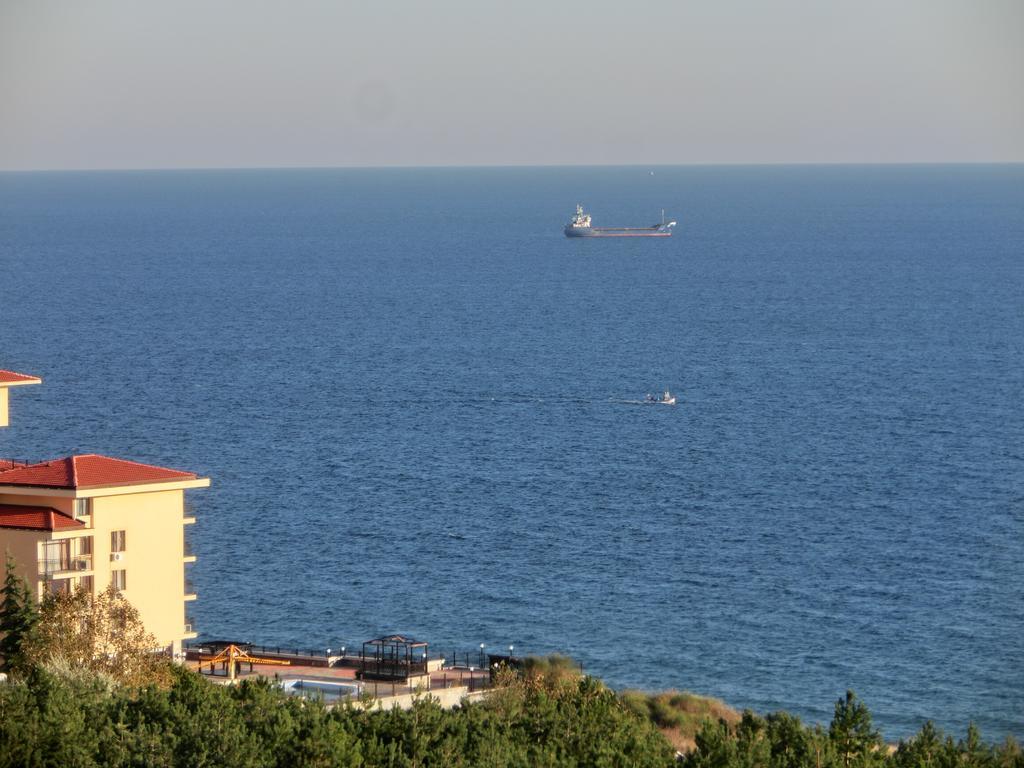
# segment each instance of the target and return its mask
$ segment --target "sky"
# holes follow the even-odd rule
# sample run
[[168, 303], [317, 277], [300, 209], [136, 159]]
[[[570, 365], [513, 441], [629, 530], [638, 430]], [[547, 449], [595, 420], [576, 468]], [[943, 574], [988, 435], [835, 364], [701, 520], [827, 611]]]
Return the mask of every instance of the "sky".
[[0, 0], [0, 170], [238, 167], [772, 163], [1024, 162], [1024, 0], [508, 0], [372, 0]]

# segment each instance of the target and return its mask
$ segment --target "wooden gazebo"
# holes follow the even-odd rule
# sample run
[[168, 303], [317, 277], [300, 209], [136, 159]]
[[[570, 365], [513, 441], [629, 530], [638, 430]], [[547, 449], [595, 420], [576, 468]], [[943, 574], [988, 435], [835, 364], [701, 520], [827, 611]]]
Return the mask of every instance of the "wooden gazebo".
[[410, 678], [427, 674], [428, 643], [420, 641], [401, 635], [395, 634], [367, 641], [362, 644], [361, 665], [361, 678], [373, 680], [406, 681]]

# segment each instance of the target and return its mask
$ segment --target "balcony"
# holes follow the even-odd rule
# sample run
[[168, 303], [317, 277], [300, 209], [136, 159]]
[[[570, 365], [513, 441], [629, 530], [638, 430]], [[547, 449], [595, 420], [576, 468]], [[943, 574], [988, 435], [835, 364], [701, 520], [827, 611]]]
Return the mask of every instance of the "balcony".
[[92, 554], [80, 554], [73, 556], [62, 556], [58, 558], [45, 558], [39, 561], [38, 575], [48, 578], [64, 575], [92, 573]]
[[195, 639], [199, 634], [193, 629], [195, 625], [194, 620], [190, 615], [185, 617], [184, 631], [183, 633], [184, 639]]
[[194, 586], [191, 580], [186, 578], [183, 587], [185, 601], [193, 601], [197, 599], [197, 595], [195, 591]]
[[185, 563], [192, 563], [196, 562], [197, 558], [189, 541], [186, 538], [183, 548], [183, 559]]

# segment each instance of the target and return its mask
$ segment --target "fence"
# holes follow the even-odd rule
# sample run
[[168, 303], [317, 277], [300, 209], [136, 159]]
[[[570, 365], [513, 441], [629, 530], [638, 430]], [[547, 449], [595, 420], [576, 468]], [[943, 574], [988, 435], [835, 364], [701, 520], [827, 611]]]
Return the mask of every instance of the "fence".
[[228, 645], [233, 644], [243, 648], [250, 654], [254, 656], [277, 657], [314, 658], [327, 660], [328, 656], [326, 649], [304, 649], [296, 647], [254, 645], [250, 643], [221, 641], [186, 642], [185, 649], [201, 654], [215, 655]]
[[444, 658], [446, 667], [456, 667], [488, 669], [488, 656], [481, 650], [460, 652], [452, 648], [451, 655], [441, 654], [440, 658]]
[[[377, 659], [370, 655], [364, 657], [360, 651], [352, 652], [345, 645], [333, 650], [329, 648], [312, 649], [299, 647], [256, 645], [250, 643], [234, 642], [253, 656], [297, 661], [308, 660], [315, 666], [339, 665], [360, 668], [371, 674], [376, 672], [384, 677], [396, 676], [400, 670], [403, 674], [424, 674], [428, 672], [427, 659], [396, 660], [391, 658]], [[481, 671], [489, 673], [491, 666], [496, 663], [514, 666], [521, 662], [522, 658], [489, 654], [481, 650], [460, 651], [454, 648], [449, 652], [433, 653], [428, 656], [432, 661], [443, 660], [445, 670]], [[229, 641], [186, 642], [185, 649], [199, 655], [216, 655]], [[479, 687], [480, 683], [475, 681], [471, 684]], [[458, 677], [454, 674], [449, 678], [453, 680]]]
[[311, 658], [326, 659], [330, 656], [325, 649], [307, 649], [282, 647], [278, 646], [274, 647], [258, 645], [248, 645], [248, 651], [251, 655], [258, 656], [286, 656], [304, 658]]

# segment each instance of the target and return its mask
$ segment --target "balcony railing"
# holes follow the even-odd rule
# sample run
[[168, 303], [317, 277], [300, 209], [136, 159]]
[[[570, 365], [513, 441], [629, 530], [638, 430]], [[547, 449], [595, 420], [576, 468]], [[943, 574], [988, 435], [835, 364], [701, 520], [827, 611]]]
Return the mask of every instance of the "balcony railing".
[[70, 570], [70, 563], [69, 559], [45, 559], [39, 561], [39, 574], [45, 576], [49, 576], [54, 573], [63, 571]]
[[186, 634], [195, 632], [194, 631], [195, 622], [192, 616], [186, 616], [185, 618], [184, 631]]
[[92, 554], [81, 554], [76, 556], [43, 559], [39, 563], [39, 574], [47, 577], [59, 572], [87, 571], [92, 569]]

